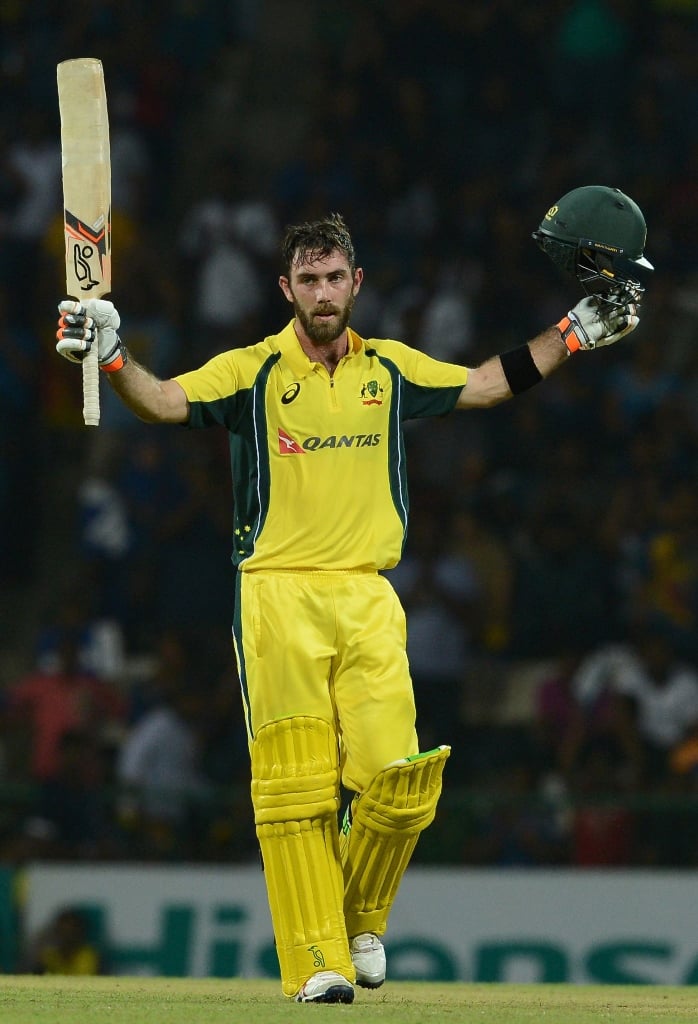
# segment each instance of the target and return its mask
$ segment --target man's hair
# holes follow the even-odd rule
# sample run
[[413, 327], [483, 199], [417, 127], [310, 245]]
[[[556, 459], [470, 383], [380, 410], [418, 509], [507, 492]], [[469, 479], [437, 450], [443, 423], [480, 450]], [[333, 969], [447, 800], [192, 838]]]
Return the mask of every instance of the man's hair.
[[285, 276], [290, 277], [292, 265], [304, 262], [314, 262], [328, 257], [333, 251], [337, 250], [345, 255], [352, 273], [355, 269], [356, 261], [353, 243], [345, 222], [339, 213], [332, 213], [326, 217], [315, 221], [286, 226], [281, 245], [282, 267]]

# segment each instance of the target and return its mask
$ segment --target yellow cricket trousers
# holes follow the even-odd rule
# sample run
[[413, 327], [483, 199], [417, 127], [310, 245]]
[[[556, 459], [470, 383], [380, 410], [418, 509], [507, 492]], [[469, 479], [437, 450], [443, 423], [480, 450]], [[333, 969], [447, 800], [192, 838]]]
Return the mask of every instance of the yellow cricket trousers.
[[265, 723], [291, 716], [314, 716], [328, 721], [338, 733], [343, 783], [347, 788], [361, 793], [388, 762], [418, 753], [414, 698], [407, 659], [405, 613], [388, 579], [373, 571], [287, 571], [238, 572], [234, 632], [234, 640], [250, 741]]

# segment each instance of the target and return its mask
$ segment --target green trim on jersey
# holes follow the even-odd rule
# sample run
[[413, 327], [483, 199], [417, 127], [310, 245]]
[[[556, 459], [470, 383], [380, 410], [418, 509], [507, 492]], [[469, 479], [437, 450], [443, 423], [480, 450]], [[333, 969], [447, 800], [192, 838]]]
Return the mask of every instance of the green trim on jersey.
[[270, 481], [266, 418], [264, 412], [265, 386], [271, 369], [281, 357], [280, 351], [270, 354], [261, 364], [255, 376], [251, 387], [243, 388], [231, 394], [205, 402], [192, 402], [189, 424], [192, 428], [219, 424], [228, 427], [231, 464], [235, 469], [233, 480], [234, 504], [234, 543], [233, 562], [237, 565], [252, 554], [255, 541], [263, 526], [269, 503]]
[[235, 573], [235, 581], [233, 623], [232, 631], [240, 685], [245, 720], [248, 737], [251, 739], [253, 735], [250, 710], [250, 702], [245, 655], [245, 646], [243, 641], [241, 588], [242, 578], [240, 573]]
[[[406, 541], [409, 510], [409, 500], [404, 433], [401, 428], [403, 407], [403, 379], [396, 364], [390, 359], [378, 356], [379, 361], [389, 370], [393, 383], [393, 393], [395, 397], [391, 404], [389, 434], [388, 469], [391, 495], [402, 524], [403, 534], [400, 551], [401, 555]], [[377, 354], [375, 349], [369, 349], [367, 355]]]
[[400, 557], [405, 540], [409, 508], [403, 420], [442, 415], [452, 411], [467, 379], [467, 369], [435, 360], [397, 341], [386, 339], [365, 341], [349, 330], [349, 350], [331, 377], [323, 365], [311, 362], [302, 350], [291, 321], [282, 332], [248, 348], [221, 353], [199, 369], [176, 377], [190, 402], [190, 427], [222, 425], [229, 431], [235, 513], [233, 562], [241, 569], [376, 570], [394, 566]]
[[269, 448], [267, 434], [267, 422], [264, 410], [266, 382], [273, 366], [280, 358], [280, 352], [268, 358], [262, 366], [252, 389], [252, 418], [243, 425], [248, 429], [238, 434], [230, 433], [231, 465], [235, 467], [234, 484], [234, 548], [233, 561], [237, 564], [252, 554], [256, 540], [263, 528], [269, 506], [270, 488]]
[[404, 531], [402, 548], [405, 544], [409, 511], [409, 501], [404, 434], [400, 426], [403, 421], [415, 418], [444, 415], [453, 410], [463, 385], [437, 389], [420, 385], [406, 379], [394, 361], [378, 353], [376, 349], [366, 349], [366, 355], [375, 355], [389, 371], [393, 380], [394, 393], [398, 397], [393, 401], [391, 411], [390, 448], [388, 465], [389, 469], [391, 492], [395, 506], [402, 522]]

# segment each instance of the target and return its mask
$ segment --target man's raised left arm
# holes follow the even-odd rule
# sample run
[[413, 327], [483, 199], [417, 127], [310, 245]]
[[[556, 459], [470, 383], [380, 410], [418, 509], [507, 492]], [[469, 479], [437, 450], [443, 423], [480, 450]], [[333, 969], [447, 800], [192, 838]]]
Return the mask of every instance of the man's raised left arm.
[[639, 322], [639, 306], [634, 300], [616, 304], [598, 296], [586, 296], [557, 324], [545, 330], [528, 343], [489, 359], [476, 368], [469, 369], [467, 381], [456, 404], [456, 408], [486, 407], [496, 405], [532, 387], [548, 376], [576, 351], [588, 351], [614, 343], [635, 329]]

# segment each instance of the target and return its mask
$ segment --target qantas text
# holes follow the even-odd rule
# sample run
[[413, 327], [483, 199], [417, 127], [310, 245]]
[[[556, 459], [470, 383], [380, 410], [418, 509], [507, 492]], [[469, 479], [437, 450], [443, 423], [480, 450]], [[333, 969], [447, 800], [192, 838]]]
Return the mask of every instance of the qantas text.
[[302, 447], [307, 451], [313, 451], [325, 448], [351, 448], [372, 446], [376, 446], [381, 442], [381, 433], [370, 434], [344, 435], [333, 435], [323, 438], [317, 436], [313, 436], [305, 439], [302, 443]]

